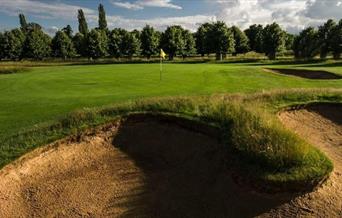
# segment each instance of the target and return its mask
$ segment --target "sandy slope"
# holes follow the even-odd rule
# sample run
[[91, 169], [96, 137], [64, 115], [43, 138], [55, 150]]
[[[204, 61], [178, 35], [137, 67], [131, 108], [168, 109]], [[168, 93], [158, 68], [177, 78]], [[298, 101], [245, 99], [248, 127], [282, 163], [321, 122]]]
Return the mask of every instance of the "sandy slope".
[[281, 113], [280, 116], [281, 121], [289, 128], [293, 130], [299, 135], [314, 145], [327, 154], [334, 164], [334, 170], [328, 182], [315, 191], [293, 199], [290, 203], [283, 205], [271, 215], [280, 214], [285, 214], [289, 211], [294, 211], [298, 210], [298, 216], [315, 217], [342, 217], [342, 105], [313, 105], [301, 110], [294, 110]]

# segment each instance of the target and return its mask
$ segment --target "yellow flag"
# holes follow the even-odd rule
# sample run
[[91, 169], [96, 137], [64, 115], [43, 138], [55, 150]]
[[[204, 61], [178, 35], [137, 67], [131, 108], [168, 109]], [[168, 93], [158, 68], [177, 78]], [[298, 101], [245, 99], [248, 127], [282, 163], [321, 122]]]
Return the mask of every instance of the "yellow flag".
[[160, 48], [160, 57], [163, 59], [165, 59], [166, 54], [165, 53], [162, 48], [161, 50]]

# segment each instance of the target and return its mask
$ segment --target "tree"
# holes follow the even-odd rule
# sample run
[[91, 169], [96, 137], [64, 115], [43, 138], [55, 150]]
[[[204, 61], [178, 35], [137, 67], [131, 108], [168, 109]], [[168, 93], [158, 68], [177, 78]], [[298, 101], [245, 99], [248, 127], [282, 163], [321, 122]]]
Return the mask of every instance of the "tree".
[[288, 49], [288, 51], [293, 49], [294, 41], [295, 36], [294, 35], [289, 33], [285, 33], [285, 47], [287, 51]]
[[342, 49], [342, 18], [336, 26], [335, 26], [332, 31], [331, 45], [331, 49], [333, 54], [334, 59], [338, 59], [341, 57]]
[[169, 60], [173, 60], [174, 56], [176, 56], [178, 54], [182, 54], [183, 50], [185, 46], [185, 42], [183, 38], [183, 29], [182, 27], [177, 25], [178, 26], [169, 26], [166, 30], [162, 35], [161, 46], [166, 52], [169, 56]]
[[107, 36], [105, 32], [106, 31], [103, 31], [94, 29], [90, 31], [87, 37], [87, 52], [89, 57], [94, 58], [98, 58], [106, 56], [107, 54], [108, 47], [106, 46], [108, 45], [107, 40]]
[[249, 46], [251, 50], [259, 53], [263, 53], [263, 26], [254, 24], [255, 25], [252, 25], [247, 29], [244, 31], [247, 36], [249, 40]]
[[184, 48], [182, 52], [182, 55], [183, 59], [188, 56], [193, 54], [196, 53], [195, 44], [195, 40], [193, 34], [188, 30], [184, 30], [183, 33], [183, 37], [185, 44]]
[[209, 54], [211, 49], [210, 46], [210, 38], [208, 37], [208, 33], [212, 27], [213, 26], [209, 23], [205, 23], [201, 25], [200, 26], [195, 34], [196, 44], [196, 48], [198, 53], [201, 54], [202, 58], [205, 54]]
[[0, 60], [4, 59], [5, 57], [5, 51], [4, 53], [5, 49], [5, 46], [6, 44], [4, 35], [1, 31], [0, 34]]
[[122, 54], [127, 56], [131, 59], [135, 54], [139, 54], [140, 50], [140, 41], [138, 37], [137, 39], [136, 33], [132, 32], [130, 32], [124, 31], [126, 32], [122, 32], [122, 42], [120, 50]]
[[99, 16], [99, 29], [102, 30], [106, 30], [107, 28], [106, 14], [105, 13], [104, 6], [101, 4], [100, 3], [98, 8]]
[[25, 41], [25, 36], [23, 32], [19, 29], [14, 29], [10, 31], [6, 31], [3, 35], [3, 54], [4, 57], [13, 60], [19, 59], [22, 57], [24, 41]]
[[87, 56], [87, 42], [86, 38], [83, 34], [79, 33], [76, 33], [74, 37], [72, 39], [76, 52], [79, 55], [85, 57]]
[[88, 27], [84, 14], [82, 9], [79, 9], [78, 11], [78, 15], [79, 29], [79, 33], [83, 34], [85, 37], [88, 33]]
[[128, 31], [118, 28], [114, 29], [109, 33], [108, 45], [109, 49], [109, 54], [114, 57], [117, 58], [121, 57], [123, 55], [122, 48], [122, 44], [124, 32], [126, 32]]
[[30, 58], [38, 59], [40, 60], [51, 55], [51, 38], [46, 34], [39, 28], [35, 26], [34, 24], [33, 29], [30, 29], [26, 36], [26, 39], [24, 45], [24, 56]]
[[62, 30], [71, 40], [73, 37], [73, 31], [70, 25], [65, 26], [67, 27], [62, 28]]
[[139, 39], [140, 41], [141, 33], [139, 30], [135, 29], [131, 32], [137, 39]]
[[284, 32], [281, 28], [277, 23], [273, 23], [268, 25], [264, 28], [263, 34], [264, 44], [264, 50], [265, 54], [270, 58], [268, 59], [274, 60], [276, 57], [277, 52], [278, 52], [284, 49], [285, 45], [285, 36]]
[[242, 54], [248, 52], [249, 50], [249, 44], [248, 38], [245, 33], [240, 30], [237, 26], [233, 26], [231, 29], [234, 37], [235, 43], [235, 52], [233, 53], [234, 55], [238, 54]]
[[21, 28], [23, 31], [26, 30], [27, 26], [27, 22], [24, 14], [19, 14], [19, 19], [21, 27]]
[[311, 27], [309, 27], [305, 29], [295, 38], [294, 45], [295, 58], [301, 58], [310, 59], [314, 57], [319, 53], [320, 47], [320, 41], [318, 31]]
[[140, 37], [141, 43], [141, 53], [149, 59], [150, 59], [151, 56], [157, 54], [158, 52], [159, 40], [160, 40], [159, 36], [152, 26], [147, 25], [142, 29]]
[[320, 48], [320, 56], [322, 59], [326, 58], [328, 53], [332, 50], [332, 45], [333, 31], [336, 26], [336, 23], [331, 19], [328, 20], [328, 21], [321, 26], [319, 26], [318, 33], [320, 40], [321, 47]]
[[75, 56], [76, 52], [71, 39], [64, 31], [57, 31], [55, 36], [52, 40], [52, 52], [53, 56], [58, 57], [60, 57], [64, 59], [69, 58]]
[[226, 54], [235, 52], [234, 51], [235, 43], [233, 34], [229, 28], [228, 30], [228, 28], [224, 22], [219, 21], [215, 23], [214, 22], [211, 29], [209, 33], [209, 38], [211, 39], [213, 51], [214, 52], [216, 53], [216, 58], [217, 60], [221, 60], [223, 56], [226, 56]]

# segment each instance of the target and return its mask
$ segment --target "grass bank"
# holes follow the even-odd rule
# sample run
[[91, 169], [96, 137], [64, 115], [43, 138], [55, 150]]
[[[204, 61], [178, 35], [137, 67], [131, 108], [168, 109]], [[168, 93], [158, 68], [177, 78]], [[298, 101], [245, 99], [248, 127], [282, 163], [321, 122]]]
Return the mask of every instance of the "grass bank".
[[3, 166], [27, 152], [37, 147], [66, 136], [79, 134], [85, 129], [109, 122], [130, 113], [170, 113], [175, 115], [197, 120], [219, 128], [222, 142], [226, 145], [227, 151], [233, 154], [239, 174], [244, 178], [249, 178], [267, 186], [303, 189], [313, 186], [318, 183], [332, 171], [333, 165], [325, 155], [283, 127], [276, 117], [276, 113], [282, 108], [297, 104], [302, 104], [312, 102], [342, 102], [342, 90], [293, 90], [291, 91], [271, 92], [248, 95], [237, 94], [233, 95], [220, 95], [209, 97], [195, 97], [189, 98], [183, 97], [163, 98], [135, 101], [127, 103], [75, 111], [56, 121], [39, 125], [33, 128], [22, 131], [13, 136], [2, 139], [0, 150], [0, 165]]

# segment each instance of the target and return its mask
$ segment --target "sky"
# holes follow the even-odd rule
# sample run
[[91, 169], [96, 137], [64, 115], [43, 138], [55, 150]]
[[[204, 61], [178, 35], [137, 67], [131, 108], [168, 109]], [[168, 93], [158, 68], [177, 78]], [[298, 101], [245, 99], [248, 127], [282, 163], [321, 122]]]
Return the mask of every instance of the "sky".
[[160, 30], [164, 30], [168, 25], [180, 25], [194, 32], [201, 23], [215, 21], [225, 21], [229, 26], [236, 25], [243, 29], [247, 28], [253, 24], [261, 24], [265, 25], [269, 23], [276, 22], [280, 24], [284, 29], [292, 33], [297, 33], [304, 28], [308, 26], [317, 26], [323, 23], [328, 19], [340, 20], [342, 17], [342, 0], [0, 0], [0, 30], [7, 30], [19, 26], [18, 13], [24, 13], [28, 22], [35, 22], [41, 24], [46, 32], [52, 35], [56, 31], [69, 24], [73, 27], [75, 33], [78, 29], [77, 16], [77, 10], [81, 8], [85, 13], [88, 23], [91, 28], [96, 27], [98, 22], [97, 9], [99, 2], [104, 5], [106, 12], [108, 25], [110, 29], [117, 27], [125, 28], [129, 30], [140, 29], [147, 24], [151, 25]]

